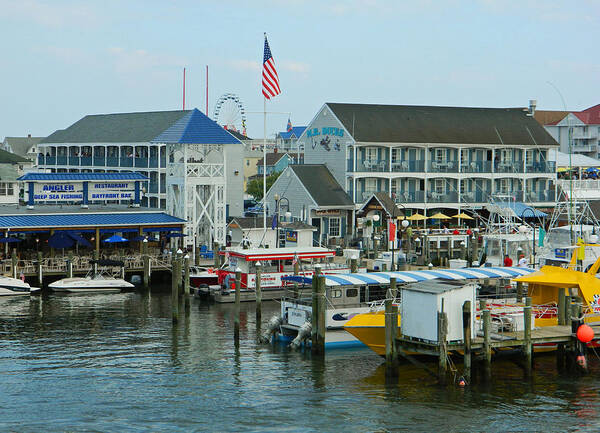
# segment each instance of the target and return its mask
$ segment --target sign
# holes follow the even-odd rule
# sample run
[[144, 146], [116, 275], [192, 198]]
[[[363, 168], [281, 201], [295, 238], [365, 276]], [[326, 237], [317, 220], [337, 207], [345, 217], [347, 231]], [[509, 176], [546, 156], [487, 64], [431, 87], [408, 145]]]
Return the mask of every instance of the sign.
[[344, 131], [342, 128], [332, 127], [322, 127], [320, 131], [319, 128], [312, 128], [307, 131], [307, 137], [314, 137], [322, 135], [325, 136], [332, 135], [330, 136], [344, 137]]
[[64, 183], [34, 183], [34, 201], [83, 201], [83, 182], [78, 182]]
[[116, 181], [106, 182], [90, 182], [88, 184], [88, 200], [92, 201], [99, 200], [132, 200], [135, 198], [134, 194], [135, 184], [132, 182], [120, 182]]
[[559, 259], [566, 259], [567, 255], [567, 249], [563, 248], [556, 248], [555, 251], [555, 257]]
[[298, 241], [298, 232], [296, 231], [286, 230], [286, 242], [290, 242], [297, 243]]

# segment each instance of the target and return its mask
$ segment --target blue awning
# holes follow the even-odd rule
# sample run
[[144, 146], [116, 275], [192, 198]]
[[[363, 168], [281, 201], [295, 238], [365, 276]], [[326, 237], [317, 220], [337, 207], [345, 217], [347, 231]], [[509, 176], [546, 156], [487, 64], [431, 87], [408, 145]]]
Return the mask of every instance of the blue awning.
[[507, 208], [512, 210], [517, 217], [522, 218], [532, 218], [530, 217], [539, 218], [543, 218], [547, 217], [547, 214], [536, 209], [524, 203], [520, 202], [497, 202], [492, 204], [501, 208]]
[[[468, 280], [492, 278], [514, 278], [532, 273], [534, 269], [518, 267], [477, 267], [475, 268], [449, 269], [423, 270], [419, 271], [382, 272], [362, 273], [334, 274], [325, 275], [326, 286], [365, 285], [389, 285], [390, 278], [396, 278], [397, 283], [407, 283], [438, 279], [459, 280]], [[285, 276], [282, 280], [310, 285], [312, 282], [312, 276]]]
[[104, 173], [87, 172], [81, 173], [47, 173], [31, 172], [23, 175], [16, 180], [21, 181], [147, 181], [150, 179], [140, 173], [132, 172]]

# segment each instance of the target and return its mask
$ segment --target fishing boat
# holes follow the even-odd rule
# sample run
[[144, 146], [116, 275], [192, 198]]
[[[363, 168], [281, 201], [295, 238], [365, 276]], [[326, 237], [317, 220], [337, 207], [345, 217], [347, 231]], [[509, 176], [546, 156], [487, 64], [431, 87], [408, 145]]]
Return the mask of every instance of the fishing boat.
[[85, 277], [79, 277], [65, 278], [52, 283], [48, 285], [49, 289], [55, 292], [84, 293], [104, 293], [119, 292], [123, 290], [131, 289], [135, 288], [134, 284], [126, 281], [122, 278], [116, 278], [109, 272], [107, 268], [112, 267], [123, 267], [123, 262], [111, 260], [96, 260], [90, 262], [94, 265]]
[[0, 276], [0, 296], [18, 296], [34, 294], [39, 293], [41, 289], [36, 287], [32, 287], [27, 283], [20, 279], [3, 276]]
[[[600, 268], [600, 258], [585, 272], [579, 271], [575, 269], [576, 254], [574, 254], [569, 267], [551, 266], [547, 265], [536, 271], [528, 269], [529, 272], [514, 276], [512, 282], [526, 284], [526, 295], [532, 298], [532, 314], [534, 322], [533, 327], [554, 326], [558, 324], [558, 293], [560, 288], [564, 288], [567, 292], [567, 296], [578, 297], [582, 299], [584, 304], [584, 320], [587, 324], [600, 321], [600, 280], [596, 276]], [[383, 311], [377, 311], [354, 316], [343, 328], [353, 335], [378, 354], [383, 356], [385, 352], [385, 317]], [[516, 299], [491, 299], [486, 300], [486, 307], [490, 310], [492, 318], [496, 323], [496, 331], [501, 332], [505, 327], [507, 331], [521, 330], [523, 324], [522, 308], [524, 304], [516, 302]], [[539, 344], [534, 346], [534, 350], [538, 352], [552, 350], [556, 347], [552, 344]], [[500, 268], [506, 270], [515, 270], [519, 271], [527, 268]], [[481, 316], [477, 313], [475, 321], [480, 321]]]
[[[324, 275], [326, 288], [326, 313], [325, 348], [360, 346], [369, 342], [361, 338], [360, 332], [349, 332], [348, 326], [355, 321], [356, 317], [361, 317], [367, 320], [372, 317], [384, 319], [382, 308], [387, 298], [397, 303], [396, 295], [390, 288], [390, 280], [395, 277], [397, 284], [413, 283], [441, 279], [457, 281], [469, 280], [480, 281], [506, 279], [530, 273], [533, 269], [523, 268], [464, 268], [462, 269], [444, 269], [412, 271], [356, 273]], [[268, 323], [276, 324], [271, 331], [276, 334], [278, 340], [290, 343], [295, 346], [309, 341], [312, 309], [312, 293], [305, 291], [282, 298], [280, 315]], [[312, 285], [312, 276], [285, 276], [284, 281], [308, 286]], [[369, 328], [378, 324], [362, 324], [361, 327]]]
[[320, 247], [288, 247], [284, 248], [256, 249], [231, 248], [219, 253], [225, 256], [225, 263], [223, 267], [214, 271], [218, 277], [216, 285], [206, 284], [196, 290], [202, 292], [218, 302], [225, 303], [234, 302], [236, 270], [241, 273], [240, 301], [254, 301], [256, 297], [255, 291], [256, 285], [257, 265], [260, 265], [261, 276], [260, 281], [263, 300], [278, 299], [283, 295], [287, 287], [294, 284], [281, 278], [291, 276], [297, 271], [299, 276], [311, 276], [314, 272], [314, 268], [317, 264], [321, 266], [321, 272], [326, 275], [350, 272], [349, 266], [343, 263], [335, 263], [328, 261], [335, 256], [335, 251]]

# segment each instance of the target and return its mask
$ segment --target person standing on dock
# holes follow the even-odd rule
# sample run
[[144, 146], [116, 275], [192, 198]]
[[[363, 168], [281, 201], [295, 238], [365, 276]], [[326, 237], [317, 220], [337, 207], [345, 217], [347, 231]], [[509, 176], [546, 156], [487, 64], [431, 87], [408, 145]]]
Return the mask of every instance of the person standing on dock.
[[511, 267], [513, 266], [513, 262], [511, 258], [510, 258], [508, 254], [506, 254], [503, 263], [505, 267]]
[[522, 253], [519, 258], [518, 267], [522, 267], [526, 268], [528, 266], [528, 262], [524, 255]]

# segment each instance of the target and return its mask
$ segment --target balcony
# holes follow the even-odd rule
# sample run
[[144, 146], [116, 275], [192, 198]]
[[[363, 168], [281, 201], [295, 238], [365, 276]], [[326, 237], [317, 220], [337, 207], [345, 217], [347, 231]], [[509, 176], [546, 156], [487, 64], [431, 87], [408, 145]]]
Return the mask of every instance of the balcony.
[[67, 165], [68, 158], [66, 157], [68, 156], [57, 156], [57, 165]]
[[551, 161], [553, 162], [539, 162], [533, 163], [529, 165], [526, 166], [527, 173], [555, 173], [556, 169], [555, 162]]
[[133, 167], [133, 161], [134, 161], [133, 157], [122, 157], [120, 163], [120, 167]]
[[424, 165], [425, 167], [424, 161], [411, 161], [406, 160], [402, 161], [392, 161], [392, 172], [417, 172], [421, 173], [424, 172]]
[[389, 165], [389, 160], [362, 160], [357, 161], [356, 172], [387, 172]]
[[595, 145], [588, 144], [584, 145], [578, 144], [573, 144], [571, 147], [573, 152], [575, 153], [582, 152], [586, 153], [589, 152], [594, 152], [597, 150], [597, 146]]
[[92, 165], [92, 157], [90, 156], [82, 156], [80, 160], [81, 165]]
[[430, 161], [428, 164], [428, 171], [432, 173], [458, 173], [458, 161]]
[[106, 164], [106, 158], [103, 156], [94, 156], [93, 159], [93, 165], [96, 166], [105, 166]]
[[119, 165], [119, 158], [115, 156], [108, 156], [106, 160], [106, 166], [114, 167], [118, 167]]
[[158, 166], [158, 158], [154, 157], [155, 158], [151, 157], [149, 160], [149, 167], [152, 168], [157, 168]]
[[526, 202], [550, 202], [555, 201], [555, 190], [542, 190], [540, 191], [530, 191], [525, 194]]
[[432, 192], [428, 192], [428, 203], [458, 203], [458, 194], [455, 192], [446, 192], [442, 193], [434, 191], [430, 191]]
[[158, 184], [156, 183], [150, 183], [148, 188], [148, 192], [151, 193], [158, 193]]
[[135, 167], [143, 168], [147, 168], [148, 167], [148, 163], [149, 161], [147, 157], [136, 157], [135, 160]]
[[393, 193], [393, 198], [396, 203], [423, 203], [425, 195], [424, 191], [402, 191]]
[[490, 161], [479, 160], [475, 160], [465, 164], [461, 169], [463, 173], [491, 173], [492, 171], [491, 167], [492, 165]]
[[56, 156], [46, 156], [45, 159], [46, 160], [45, 163], [47, 165], [55, 165], [56, 163]]
[[518, 160], [516, 161], [502, 161], [494, 164], [496, 173], [523, 173], [523, 160]]
[[71, 165], [76, 165], [76, 166], [80, 165], [80, 160], [78, 156], [70, 155], [68, 158], [68, 164]]
[[489, 199], [490, 195], [488, 192], [482, 191], [472, 191], [470, 192], [462, 192], [461, 197], [462, 202], [470, 204], [473, 203], [482, 203], [491, 201]]
[[45, 156], [41, 154], [38, 154], [37, 159], [38, 166], [39, 165], [44, 165], [45, 163]]

